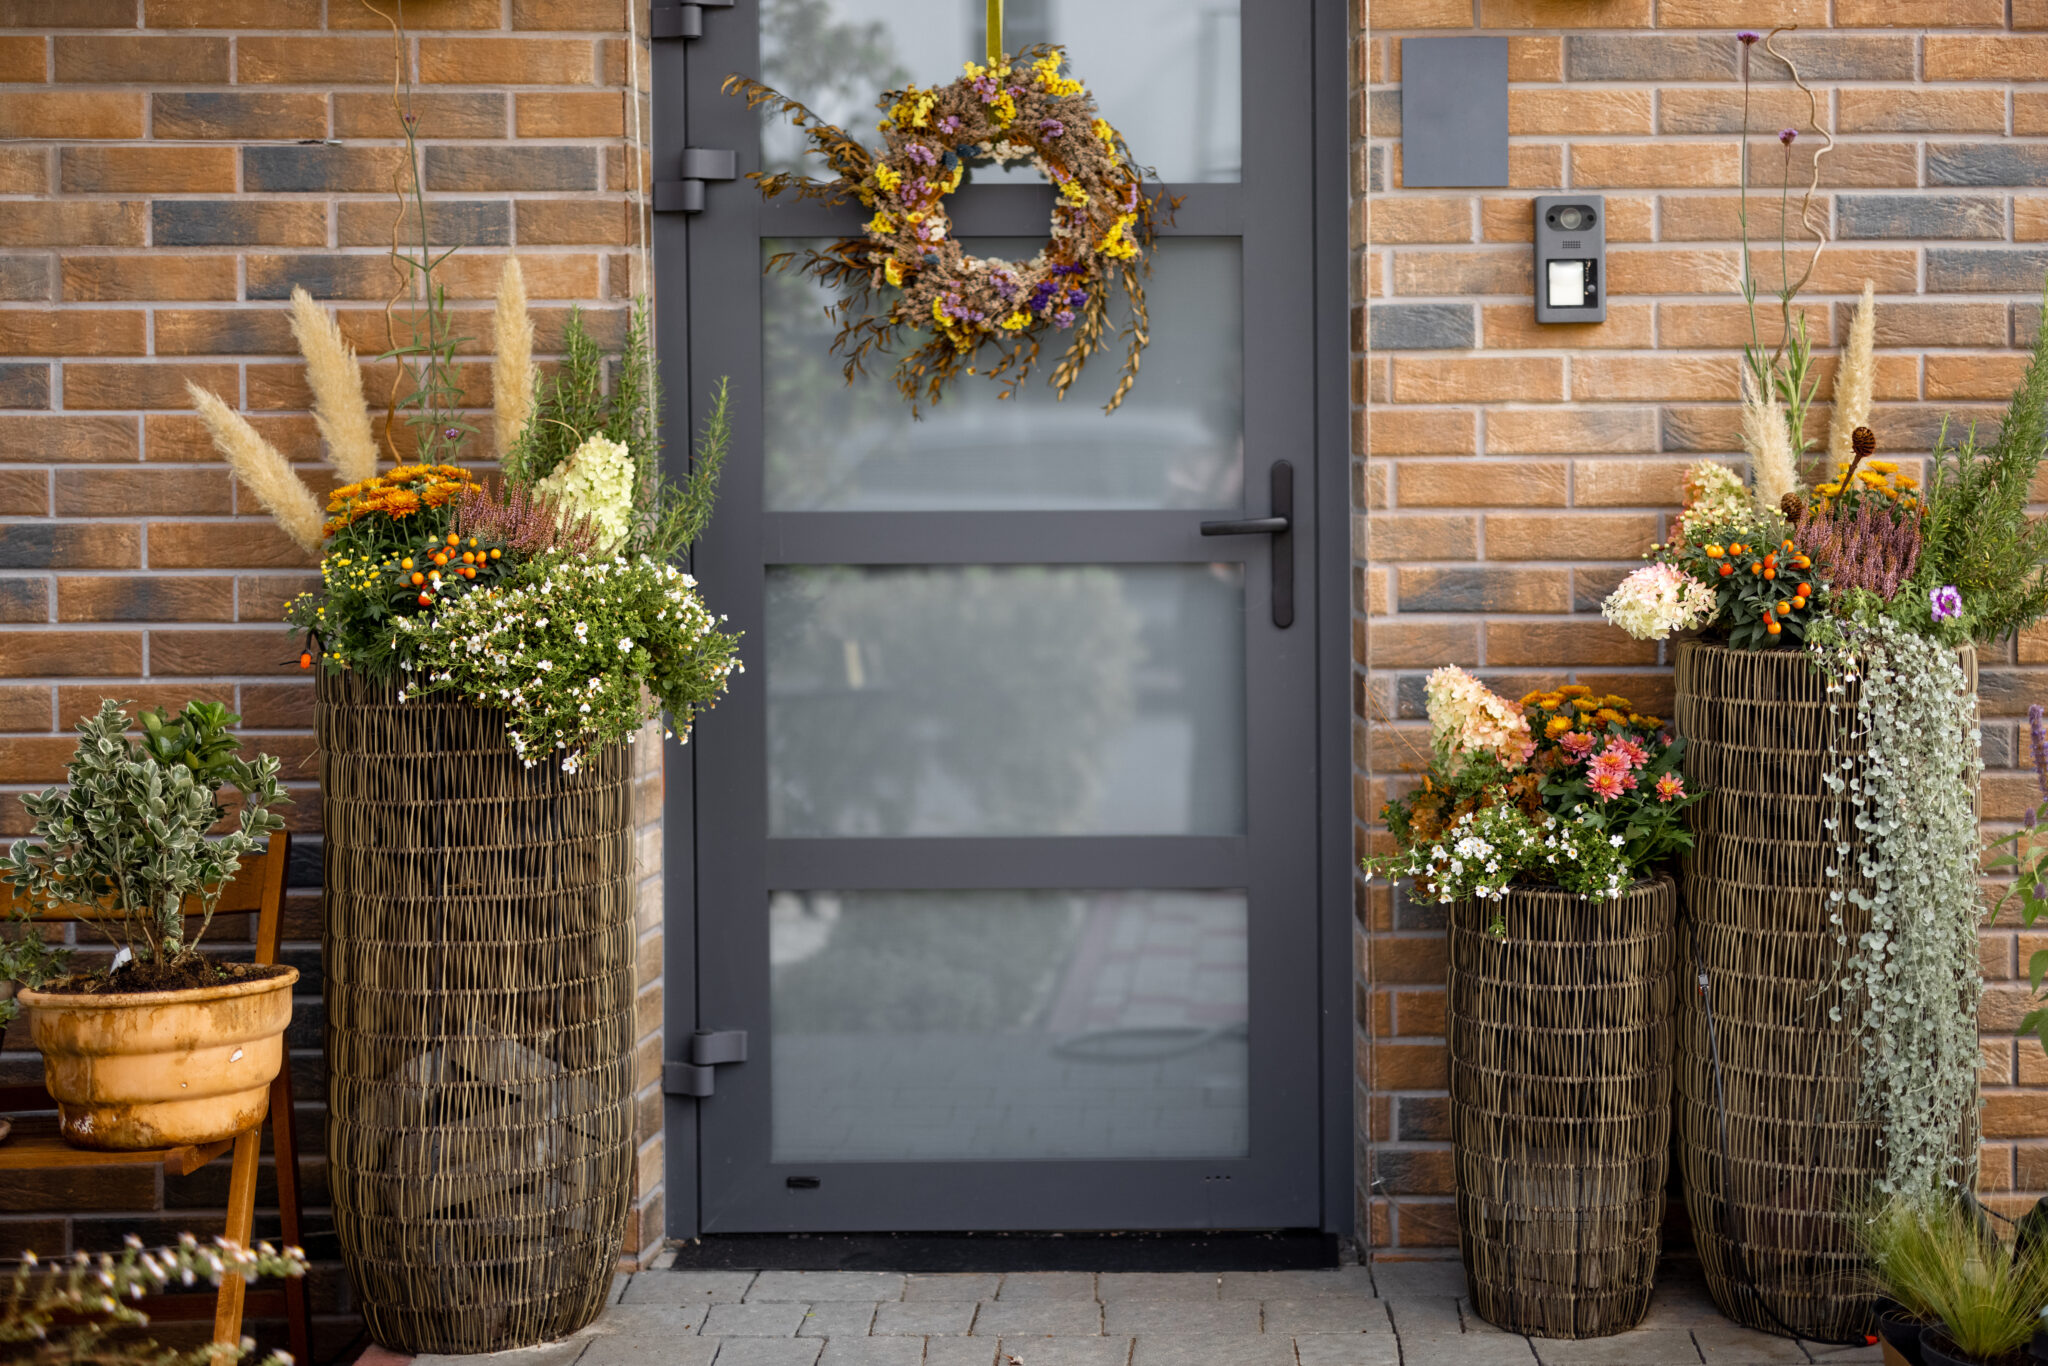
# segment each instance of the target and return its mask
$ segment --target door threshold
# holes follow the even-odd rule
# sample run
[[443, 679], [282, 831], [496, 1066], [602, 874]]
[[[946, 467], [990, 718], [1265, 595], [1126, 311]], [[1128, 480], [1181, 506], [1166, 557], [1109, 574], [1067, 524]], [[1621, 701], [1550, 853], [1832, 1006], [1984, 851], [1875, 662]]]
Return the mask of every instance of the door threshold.
[[1088, 1272], [1212, 1272], [1323, 1269], [1340, 1265], [1340, 1239], [1314, 1230], [1257, 1232], [1072, 1233], [718, 1234], [671, 1244], [676, 1270], [849, 1270], [917, 1273], [1069, 1271]]

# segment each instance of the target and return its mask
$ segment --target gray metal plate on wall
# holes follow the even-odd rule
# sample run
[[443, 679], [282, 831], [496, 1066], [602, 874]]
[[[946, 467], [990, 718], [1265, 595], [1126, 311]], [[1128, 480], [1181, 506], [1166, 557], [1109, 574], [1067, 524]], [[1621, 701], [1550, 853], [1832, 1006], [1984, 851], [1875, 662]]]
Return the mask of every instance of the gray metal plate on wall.
[[1503, 37], [1406, 38], [1401, 45], [1402, 186], [1406, 188], [1507, 186], [1509, 180], [1507, 39]]

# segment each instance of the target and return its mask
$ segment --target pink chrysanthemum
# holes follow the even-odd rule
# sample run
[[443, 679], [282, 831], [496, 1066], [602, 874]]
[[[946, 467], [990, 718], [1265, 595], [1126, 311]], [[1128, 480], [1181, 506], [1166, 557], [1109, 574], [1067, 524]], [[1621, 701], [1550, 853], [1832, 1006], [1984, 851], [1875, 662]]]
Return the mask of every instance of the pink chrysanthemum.
[[1632, 768], [1627, 759], [1610, 749], [1595, 757], [1589, 766], [1590, 782], [1610, 777], [1618, 784], [1617, 792], [1633, 789], [1636, 785]]
[[1588, 788], [1596, 796], [1603, 800], [1611, 800], [1621, 795], [1626, 789], [1623, 775], [1612, 770], [1595, 771], [1588, 779]]
[[1677, 773], [1667, 773], [1658, 778], [1655, 788], [1658, 799], [1663, 802], [1669, 802], [1683, 797], [1685, 793], [1682, 779]]
[[1559, 738], [1559, 745], [1575, 758], [1582, 760], [1591, 753], [1595, 743], [1591, 736], [1577, 731], [1568, 731]]
[[1620, 755], [1628, 764], [1631, 769], [1641, 768], [1649, 761], [1648, 750], [1638, 741], [1631, 737], [1622, 736], [1613, 738], [1607, 746], [1606, 753]]

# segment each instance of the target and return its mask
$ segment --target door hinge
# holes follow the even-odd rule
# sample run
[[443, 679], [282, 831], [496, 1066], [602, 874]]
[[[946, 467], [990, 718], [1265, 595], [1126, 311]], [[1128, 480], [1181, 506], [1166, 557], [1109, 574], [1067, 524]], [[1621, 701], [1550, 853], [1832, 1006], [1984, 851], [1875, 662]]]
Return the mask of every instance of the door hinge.
[[736, 0], [651, 0], [650, 19], [650, 38], [694, 38], [702, 36], [703, 10], [707, 8], [730, 8]]
[[705, 205], [705, 182], [710, 181], [728, 181], [736, 178], [736, 155], [730, 150], [699, 148], [683, 148], [680, 159], [680, 178], [655, 182], [654, 212], [701, 212]]
[[664, 1093], [699, 1098], [714, 1095], [714, 1070], [716, 1066], [745, 1062], [747, 1058], [747, 1032], [743, 1030], [709, 1031], [699, 1030], [688, 1036], [685, 1060], [666, 1062], [664, 1069]]

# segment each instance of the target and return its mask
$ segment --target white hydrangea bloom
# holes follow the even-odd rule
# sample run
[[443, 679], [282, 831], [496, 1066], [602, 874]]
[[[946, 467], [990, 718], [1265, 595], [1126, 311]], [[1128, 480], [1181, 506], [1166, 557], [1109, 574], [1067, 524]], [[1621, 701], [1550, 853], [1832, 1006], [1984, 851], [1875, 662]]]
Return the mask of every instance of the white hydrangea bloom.
[[556, 470], [535, 484], [536, 491], [556, 500], [570, 516], [588, 516], [597, 533], [596, 551], [608, 554], [623, 544], [631, 524], [637, 472], [629, 447], [599, 434], [585, 439]]

